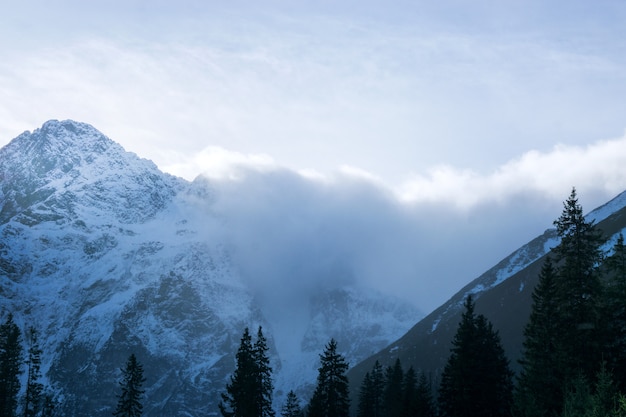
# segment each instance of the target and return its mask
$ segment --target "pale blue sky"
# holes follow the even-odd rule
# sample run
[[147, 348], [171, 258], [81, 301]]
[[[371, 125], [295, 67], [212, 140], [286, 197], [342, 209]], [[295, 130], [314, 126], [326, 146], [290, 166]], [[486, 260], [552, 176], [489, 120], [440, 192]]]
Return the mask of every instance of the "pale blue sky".
[[[591, 209], [626, 188], [626, 3], [622, 1], [231, 1], [24, 1], [0, 1], [0, 147], [23, 131], [35, 129], [48, 119], [72, 119], [90, 123], [127, 149], [152, 160], [165, 171], [191, 179], [203, 171], [215, 178], [233, 178], [235, 165], [244, 165], [262, 173], [286, 170], [304, 175], [307, 180], [339, 185], [347, 177], [365, 180], [383, 195], [389, 195], [417, 213], [443, 213], [436, 207], [453, 207], [454, 213], [446, 211], [466, 234], [475, 233], [477, 225], [490, 228], [483, 252], [492, 254], [473, 261], [469, 274], [476, 274], [550, 225], [572, 185], [577, 185], [584, 207]], [[513, 226], [506, 213], [522, 195], [533, 203], [523, 204], [523, 225]], [[486, 206], [500, 208], [504, 211], [485, 217]], [[453, 287], [469, 278], [456, 276]]]
[[[557, 144], [582, 145], [623, 136], [625, 127], [626, 65], [626, 7], [623, 2], [461, 1], [434, 2], [424, 1], [360, 2], [354, 1], [256, 2], [156, 1], [28, 1], [5, 3], [0, 24], [0, 84], [5, 98], [0, 104], [0, 141], [4, 143], [24, 129], [32, 129], [50, 118], [73, 118], [88, 121], [137, 153], [155, 160], [163, 169], [210, 145], [244, 153], [267, 153], [283, 166], [327, 172], [343, 164], [354, 166], [394, 183], [441, 164], [487, 173], [530, 150], [549, 151]], [[175, 162], [170, 151], [181, 152]]]

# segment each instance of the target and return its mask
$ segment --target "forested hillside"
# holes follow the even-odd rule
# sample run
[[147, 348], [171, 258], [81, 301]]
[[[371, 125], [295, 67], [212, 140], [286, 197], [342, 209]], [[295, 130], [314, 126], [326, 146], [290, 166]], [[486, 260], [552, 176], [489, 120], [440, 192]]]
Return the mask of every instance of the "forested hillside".
[[[476, 281], [457, 294], [464, 298], [464, 312], [433, 323], [433, 317], [440, 317], [456, 305], [448, 303], [415, 326], [408, 334], [385, 350], [353, 368], [350, 373], [353, 395], [359, 415], [374, 415], [361, 412], [362, 396], [357, 397], [354, 390], [365, 390], [380, 364], [390, 367], [400, 361], [405, 368], [422, 375], [438, 402], [440, 415], [509, 415], [524, 416], [557, 415], [569, 416], [579, 412], [597, 412], [601, 407], [604, 413], [592, 415], [619, 415], [625, 387], [626, 331], [626, 255], [623, 238], [625, 216], [623, 207], [596, 224], [593, 216], [584, 216], [575, 189], [564, 203], [563, 213], [554, 221], [557, 243], [549, 253], [487, 291], [474, 293], [468, 290], [476, 287]], [[488, 346], [492, 346], [494, 354], [484, 358]], [[484, 404], [478, 408], [485, 414], [477, 413], [476, 404]], [[472, 300], [472, 293], [477, 298], [476, 305]], [[494, 407], [487, 412], [487, 403]]]

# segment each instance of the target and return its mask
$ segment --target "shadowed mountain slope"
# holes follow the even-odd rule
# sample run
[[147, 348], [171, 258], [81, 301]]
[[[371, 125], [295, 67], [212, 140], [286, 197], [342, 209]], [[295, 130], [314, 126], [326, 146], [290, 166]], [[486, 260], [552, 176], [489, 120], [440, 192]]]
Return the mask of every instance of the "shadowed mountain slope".
[[[422, 372], [430, 378], [434, 388], [438, 387], [440, 376], [450, 354], [451, 343], [461, 318], [463, 303], [468, 295], [472, 294], [476, 304], [476, 313], [485, 315], [499, 332], [502, 343], [513, 370], [517, 372], [522, 351], [523, 331], [531, 311], [533, 290], [538, 281], [538, 277], [545, 257], [559, 242], [555, 229], [548, 229], [541, 235], [526, 244], [456, 293], [452, 298], [421, 320], [403, 336], [389, 346], [352, 368], [349, 372], [353, 405], [366, 372], [370, 371], [377, 360], [386, 367], [392, 365], [398, 357], [406, 371], [411, 365], [417, 372]], [[586, 218], [594, 220], [608, 242], [602, 248], [609, 250], [620, 232], [626, 232], [626, 191], [606, 204], [589, 213]]]

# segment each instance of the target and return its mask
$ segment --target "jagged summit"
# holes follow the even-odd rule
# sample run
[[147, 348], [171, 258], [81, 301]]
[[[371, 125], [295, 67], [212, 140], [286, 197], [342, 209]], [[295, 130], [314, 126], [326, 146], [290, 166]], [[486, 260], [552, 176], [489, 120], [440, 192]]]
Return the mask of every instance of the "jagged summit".
[[[66, 173], [83, 163], [90, 163], [97, 157], [103, 154], [111, 147], [118, 147], [117, 152], [123, 152], [121, 147], [90, 125], [69, 120], [61, 121], [51, 120], [32, 132], [26, 131], [9, 143], [2, 151], [11, 160], [15, 158], [25, 161], [31, 160], [24, 168], [30, 170], [32, 174], [42, 176], [47, 174], [51, 171], [56, 170]], [[6, 160], [3, 156], [2, 160]]]
[[18, 141], [25, 137], [34, 142], [64, 143], [68, 146], [72, 146], [79, 143], [86, 149], [92, 148], [94, 150], [94, 146], [102, 151], [108, 147], [116, 143], [107, 137], [90, 124], [74, 121], [69, 119], [60, 121], [52, 119], [44, 123], [41, 128], [35, 129], [32, 133], [27, 131], [14, 140]]
[[[24, 132], [0, 150], [0, 196], [4, 201], [0, 213], [0, 224], [19, 214], [18, 220], [29, 225], [47, 219], [72, 221], [77, 219], [77, 205], [90, 206], [113, 210], [121, 222], [143, 221], [155, 215], [172, 197], [182, 181], [159, 171], [155, 164], [126, 151], [119, 145], [90, 125], [69, 120], [61, 121], [51, 120], [33, 132]], [[75, 199], [78, 193], [86, 195], [80, 203]]]

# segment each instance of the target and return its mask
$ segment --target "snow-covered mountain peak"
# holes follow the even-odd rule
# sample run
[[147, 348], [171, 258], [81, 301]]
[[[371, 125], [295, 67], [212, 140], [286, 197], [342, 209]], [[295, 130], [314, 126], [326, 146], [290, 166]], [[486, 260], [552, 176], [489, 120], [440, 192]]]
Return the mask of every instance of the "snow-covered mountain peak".
[[52, 120], [47, 122], [40, 128], [32, 132], [27, 131], [15, 138], [4, 150], [12, 156], [25, 162], [30, 161], [25, 167], [31, 170], [32, 175], [45, 176], [51, 171], [58, 170], [66, 174], [81, 164], [91, 162], [98, 156], [103, 154], [111, 147], [119, 147], [118, 152], [123, 150], [111, 140], [90, 125], [69, 120], [63, 121]]
[[[160, 172], [154, 163], [127, 152], [123, 148], [90, 125], [69, 120], [61, 121], [52, 120], [47, 122], [39, 129], [21, 134], [0, 151], [0, 196], [4, 201], [0, 214], [0, 224], [19, 214], [18, 221], [30, 224], [52, 219], [72, 221], [80, 215], [76, 210], [98, 208], [113, 212], [121, 223], [144, 221], [158, 213], [182, 185], [184, 181]], [[80, 202], [75, 199], [79, 193], [85, 196]]]

